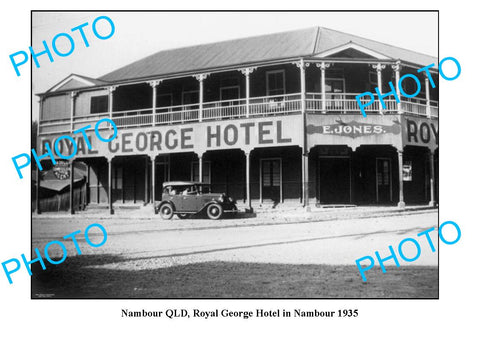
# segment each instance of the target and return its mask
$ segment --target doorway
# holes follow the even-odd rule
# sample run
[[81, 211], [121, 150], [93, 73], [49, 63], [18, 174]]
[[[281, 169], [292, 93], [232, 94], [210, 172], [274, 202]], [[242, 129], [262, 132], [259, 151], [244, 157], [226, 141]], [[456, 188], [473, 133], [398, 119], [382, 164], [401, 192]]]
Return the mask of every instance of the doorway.
[[325, 82], [326, 102], [326, 106], [327, 110], [332, 111], [344, 111], [345, 89], [345, 80], [342, 78], [327, 78]]
[[391, 178], [392, 173], [391, 164], [391, 159], [387, 158], [376, 158], [376, 193], [377, 203], [392, 203], [392, 182]]
[[260, 179], [260, 201], [262, 202], [265, 200], [271, 200], [278, 203], [282, 201], [282, 163], [280, 158], [276, 158], [274, 159], [261, 159], [260, 164], [261, 164], [260, 171], [261, 178]]
[[336, 156], [320, 156], [317, 162], [317, 195], [318, 201], [322, 204], [340, 204], [351, 203], [351, 162], [350, 157], [346, 156], [342, 157]]

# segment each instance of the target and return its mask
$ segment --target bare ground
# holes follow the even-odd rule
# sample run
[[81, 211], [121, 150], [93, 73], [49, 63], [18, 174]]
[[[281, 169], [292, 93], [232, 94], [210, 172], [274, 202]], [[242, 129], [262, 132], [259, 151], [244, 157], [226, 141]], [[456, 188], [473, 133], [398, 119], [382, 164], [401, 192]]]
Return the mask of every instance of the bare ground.
[[[177, 221], [159, 224], [156, 219], [137, 221], [118, 218], [100, 221], [108, 231], [108, 240], [104, 246], [97, 248], [88, 247], [82, 234], [77, 235], [82, 255], [75, 255], [72, 241], [64, 241], [69, 253], [65, 262], [55, 266], [47, 263], [47, 270], [43, 271], [38, 262], [33, 265], [32, 298], [439, 298], [437, 253], [429, 252], [424, 248], [420, 259], [412, 263], [401, 263], [401, 267], [389, 266], [384, 274], [377, 265], [367, 272], [367, 283], [363, 283], [354, 260], [378, 250], [385, 257], [388, 244], [396, 245], [406, 237], [415, 237], [418, 232], [437, 224], [437, 212], [401, 216], [273, 225], [242, 226], [222, 224], [237, 222], [223, 222], [218, 226], [209, 222]], [[42, 250], [46, 242], [55, 239], [60, 240], [75, 229], [82, 229], [95, 219], [33, 219], [33, 246]], [[101, 241], [101, 235], [94, 233], [89, 237], [95, 242]], [[61, 257], [52, 246], [50, 257]], [[395, 264], [388, 260], [384, 265]], [[425, 239], [421, 246], [427, 247]]]

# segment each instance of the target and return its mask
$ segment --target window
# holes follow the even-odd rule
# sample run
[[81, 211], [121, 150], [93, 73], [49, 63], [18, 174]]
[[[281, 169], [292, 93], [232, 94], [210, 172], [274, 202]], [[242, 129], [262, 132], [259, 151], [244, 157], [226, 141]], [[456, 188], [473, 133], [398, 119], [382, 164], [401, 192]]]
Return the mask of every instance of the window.
[[267, 96], [280, 95], [285, 94], [285, 74], [284, 70], [276, 70], [274, 71], [268, 71], [266, 72], [266, 76]]
[[345, 92], [344, 87], [345, 89], [344, 79], [332, 78], [327, 78], [325, 81], [325, 92], [328, 93], [343, 93]]
[[167, 93], [163, 94], [157, 94], [156, 103], [156, 107], [158, 107], [159, 108], [172, 106], [172, 102], [173, 102], [171, 93]]
[[224, 101], [225, 100], [235, 100], [239, 98], [239, 86], [226, 86], [220, 88], [220, 100]]
[[425, 87], [425, 83], [420, 81], [420, 88], [419, 88], [419, 84], [413, 79], [409, 77], [403, 79], [401, 86], [405, 93], [409, 95], [411, 95], [415, 94], [418, 89], [420, 89], [420, 91], [417, 95], [415, 99], [413, 98], [407, 100], [409, 100], [417, 102], [425, 99], [426, 97]]
[[182, 104], [185, 105], [194, 104], [198, 104], [199, 102], [199, 92], [198, 90], [195, 90], [191, 91], [184, 91], [182, 95]]
[[262, 160], [262, 185], [265, 187], [280, 187], [280, 180], [281, 176], [280, 171], [280, 160]]
[[[238, 99], [239, 99], [239, 86], [229, 86], [227, 87], [221, 87], [220, 90], [220, 100], [222, 101], [221, 106], [225, 107], [226, 106], [238, 105], [240, 103]], [[228, 116], [232, 116], [238, 113], [238, 111], [236, 110], [225, 110], [222, 115]]]
[[103, 95], [101, 96], [92, 96], [91, 99], [91, 103], [90, 112], [91, 114], [102, 113], [108, 112], [108, 95]]

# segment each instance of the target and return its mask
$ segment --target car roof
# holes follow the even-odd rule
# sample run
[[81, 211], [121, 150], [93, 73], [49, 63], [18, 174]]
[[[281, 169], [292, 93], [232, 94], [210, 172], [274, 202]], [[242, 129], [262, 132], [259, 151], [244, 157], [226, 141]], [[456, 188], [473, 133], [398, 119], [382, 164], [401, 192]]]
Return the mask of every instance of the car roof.
[[206, 183], [195, 182], [191, 181], [168, 181], [170, 182], [165, 182], [163, 183], [163, 187], [171, 186], [175, 186], [192, 185], [205, 185]]

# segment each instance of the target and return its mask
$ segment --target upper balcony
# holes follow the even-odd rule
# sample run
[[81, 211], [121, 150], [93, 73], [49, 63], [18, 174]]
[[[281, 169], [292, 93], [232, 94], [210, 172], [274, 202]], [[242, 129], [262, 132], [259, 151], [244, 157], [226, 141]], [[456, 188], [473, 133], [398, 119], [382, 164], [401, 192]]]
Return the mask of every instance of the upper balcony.
[[[368, 91], [375, 93], [374, 89], [380, 79], [383, 94], [389, 92], [388, 81], [395, 83], [395, 73], [391, 67], [380, 69], [381, 75], [367, 63], [361, 64], [342, 63], [321, 68], [326, 64], [310, 62], [308, 67], [301, 67], [291, 62], [272, 66], [262, 66], [222, 72], [192, 76], [134, 83], [99, 86], [78, 90], [65, 88], [59, 93], [54, 93], [43, 98], [39, 124], [39, 134], [68, 133], [89, 124], [93, 126], [101, 118], [111, 118], [119, 128], [128, 128], [191, 123], [216, 120], [263, 117], [303, 113], [323, 115], [362, 114], [355, 98], [358, 94]], [[414, 98], [401, 97], [401, 102], [397, 103], [393, 95], [384, 99], [386, 107], [382, 107], [375, 94], [375, 103], [365, 108], [367, 114], [382, 115], [403, 114], [431, 118], [438, 118], [438, 89], [427, 88], [428, 83], [424, 82], [418, 96]], [[415, 92], [414, 84], [404, 83], [406, 93]], [[404, 73], [413, 73], [408, 68], [404, 68]]]

